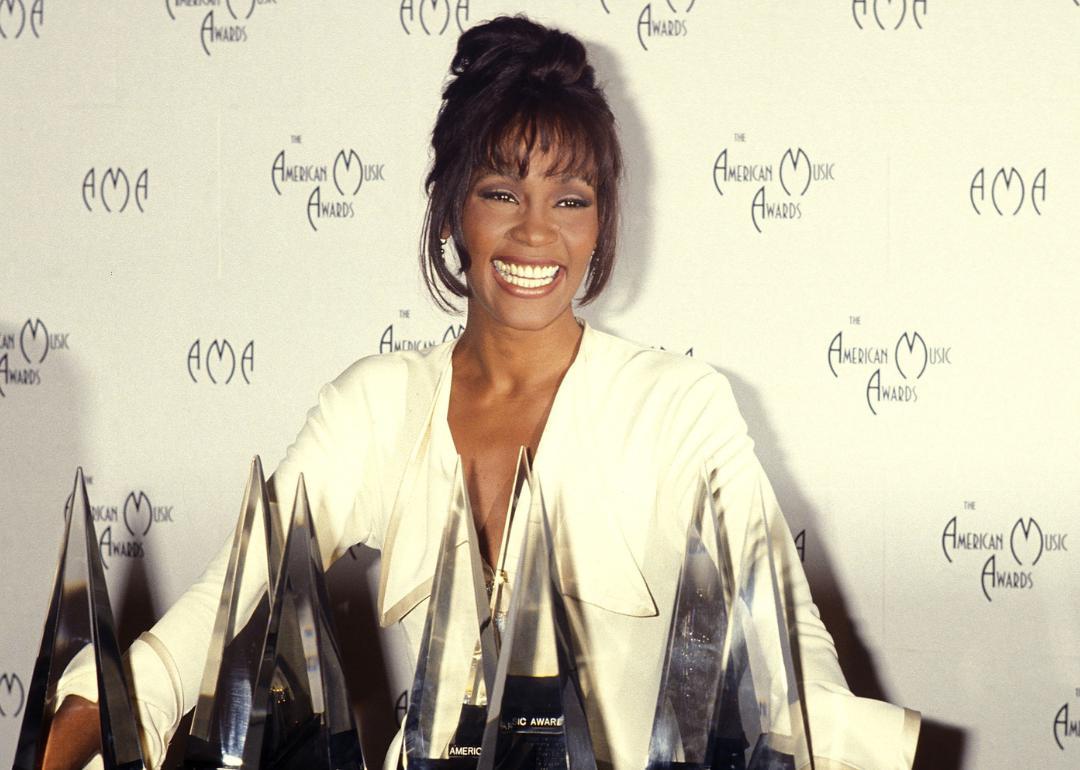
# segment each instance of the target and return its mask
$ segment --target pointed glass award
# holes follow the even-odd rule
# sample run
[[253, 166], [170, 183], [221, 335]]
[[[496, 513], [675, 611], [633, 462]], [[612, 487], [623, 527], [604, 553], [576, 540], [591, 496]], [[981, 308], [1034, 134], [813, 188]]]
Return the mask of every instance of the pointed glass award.
[[511, 595], [506, 564], [510, 557], [509, 539], [512, 528], [519, 511], [524, 511], [523, 516], [527, 520], [530, 501], [529, 487], [531, 476], [531, 461], [528, 447], [521, 446], [519, 450], [512, 489], [500, 544], [498, 563], [494, 568], [490, 594], [490, 604], [496, 651], [501, 649], [501, 637], [505, 630]]
[[72, 658], [87, 645], [92, 645], [97, 677], [97, 699], [101, 730], [101, 753], [105, 770], [142, 770], [144, 766], [135, 718], [116, 637], [115, 626], [83, 473], [80, 467], [76, 473], [74, 490], [65, 511], [65, 532], [50, 605], [46, 618], [41, 645], [31, 679], [12, 770], [37, 770], [45, 748], [49, 717], [60, 704], [55, 703], [57, 682]]
[[718, 746], [716, 707], [720, 690], [724, 645], [727, 635], [728, 613], [733, 589], [729, 556], [714, 508], [707, 476], [702, 475], [688, 525], [683, 562], [680, 570], [649, 748], [647, 767], [651, 770], [709, 770], [713, 765], [714, 753], [724, 754], [728, 746]]
[[496, 650], [477, 535], [459, 460], [449, 509], [438, 556], [429, 604], [404, 729], [404, 749], [409, 770], [463, 769], [475, 768], [480, 754], [487, 709], [487, 696], [495, 677]]
[[[271, 508], [260, 458], [256, 456], [252, 462], [232, 545], [218, 611], [212, 634], [198, 699], [185, 749], [184, 767], [209, 770], [240, 767], [252, 709], [253, 690], [271, 607], [272, 591], [281, 562], [283, 539], [280, 521]], [[253, 612], [248, 619], [239, 616], [239, 600], [245, 588], [250, 591], [253, 583], [259, 596]]]
[[555, 579], [553, 537], [538, 482], [530, 473], [520, 493], [529, 495], [529, 514], [517, 569], [485, 727], [479, 770], [597, 770], [578, 681], [567, 617]]
[[732, 605], [724, 659], [725, 665], [719, 701], [717, 734], [731, 745], [745, 740], [746, 752], [730, 751], [720, 763], [715, 759], [712, 767], [727, 770], [793, 770], [810, 765], [810, 756], [805, 719], [791, 648], [791, 642], [772, 543], [781, 533], [772, 533], [759, 482], [749, 508]]
[[334, 636], [322, 562], [302, 474], [299, 478], [291, 522], [276, 583], [251, 704], [251, 716], [242, 755], [242, 766], [248, 770], [363, 770], [363, 761], [349, 698], [346, 690], [340, 653]]

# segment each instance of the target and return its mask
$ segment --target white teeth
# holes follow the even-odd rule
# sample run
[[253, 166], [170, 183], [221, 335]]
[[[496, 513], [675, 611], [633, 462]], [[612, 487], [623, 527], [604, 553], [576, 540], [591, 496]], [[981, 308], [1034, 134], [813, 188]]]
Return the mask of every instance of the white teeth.
[[510, 263], [495, 259], [493, 264], [500, 276], [510, 284], [524, 288], [536, 288], [548, 285], [554, 280], [558, 273], [559, 267], [554, 265], [547, 265], [541, 266]]

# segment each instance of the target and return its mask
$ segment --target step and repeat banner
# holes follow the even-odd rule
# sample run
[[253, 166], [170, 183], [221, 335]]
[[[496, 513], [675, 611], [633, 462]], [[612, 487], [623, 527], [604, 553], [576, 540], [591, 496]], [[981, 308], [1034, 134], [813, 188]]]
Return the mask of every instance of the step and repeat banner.
[[[0, 764], [10, 762], [60, 546], [63, 506], [78, 466], [84, 467], [120, 634], [128, 642], [161, 615], [233, 529], [251, 456], [276, 465], [323, 384], [360, 356], [438, 345], [459, 335], [465, 317], [440, 314], [424, 292], [417, 265], [429, 136], [456, 36], [479, 21], [520, 10], [583, 38], [619, 120], [627, 167], [619, 264], [610, 290], [580, 313], [601, 329], [711, 363], [729, 378], [785, 512], [853, 691], [922, 710], [924, 727], [918, 767], [973, 770], [1080, 767], [1080, 448], [1079, 366], [1080, 4], [1077, 0], [822, 0], [813, 3], [712, 0], [324, 0], [171, 0], [125, 4], [0, 0], [0, 609]], [[378, 555], [356, 546], [332, 568], [331, 583], [370, 759], [377, 759], [401, 716], [413, 662], [398, 654], [398, 630], [376, 631], [372, 607]]]

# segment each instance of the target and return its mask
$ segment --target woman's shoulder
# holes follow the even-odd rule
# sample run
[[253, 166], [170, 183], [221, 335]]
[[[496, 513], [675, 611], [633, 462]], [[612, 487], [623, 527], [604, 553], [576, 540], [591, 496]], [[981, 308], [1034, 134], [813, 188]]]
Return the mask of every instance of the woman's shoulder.
[[730, 389], [725, 376], [709, 364], [688, 354], [684, 355], [646, 346], [618, 336], [590, 328], [592, 339], [590, 347], [590, 361], [596, 369], [609, 375], [620, 387], [652, 393], [659, 391], [668, 394], [690, 390], [707, 390], [711, 388]]
[[388, 398], [404, 395], [414, 390], [433, 388], [448, 359], [452, 343], [448, 342], [421, 350], [398, 351], [365, 356], [355, 361], [331, 381], [330, 385], [344, 396], [365, 397], [369, 399]]

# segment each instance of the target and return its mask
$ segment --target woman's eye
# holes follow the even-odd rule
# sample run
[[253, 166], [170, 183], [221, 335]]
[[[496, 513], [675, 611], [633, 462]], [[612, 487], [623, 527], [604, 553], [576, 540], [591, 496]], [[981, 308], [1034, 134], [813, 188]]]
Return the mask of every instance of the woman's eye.
[[508, 192], [499, 190], [481, 192], [482, 198], [490, 200], [505, 202], [516, 202], [516, 200], [512, 194]]
[[557, 205], [562, 207], [577, 208], [584, 208], [590, 206], [591, 202], [585, 199], [577, 198], [568, 198], [560, 201]]

